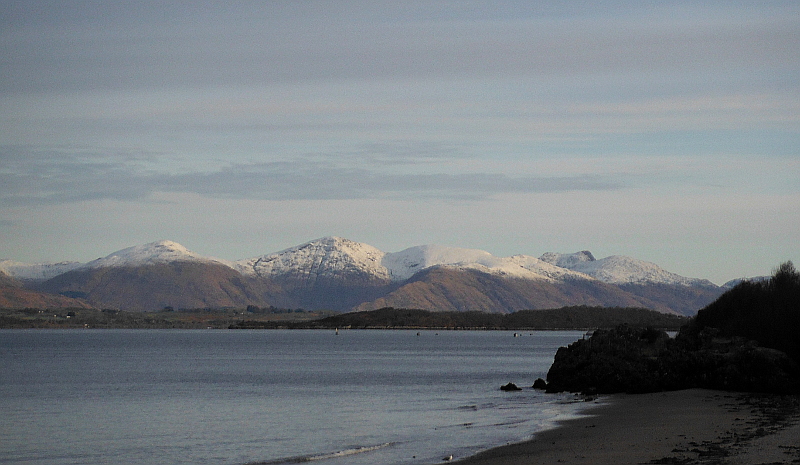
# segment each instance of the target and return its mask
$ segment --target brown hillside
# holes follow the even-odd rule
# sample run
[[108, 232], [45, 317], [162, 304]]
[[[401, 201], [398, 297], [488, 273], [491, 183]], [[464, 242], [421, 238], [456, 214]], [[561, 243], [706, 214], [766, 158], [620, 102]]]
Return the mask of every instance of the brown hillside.
[[21, 283], [5, 274], [0, 271], [0, 308], [20, 309], [23, 308], [38, 308], [42, 309], [53, 308], [91, 308], [91, 305], [84, 301], [59, 295], [33, 291], [23, 288]]
[[687, 286], [660, 284], [641, 285], [637, 284], [619, 284], [619, 288], [638, 297], [643, 304], [651, 308], [659, 306], [671, 309], [679, 314], [687, 316], [694, 316], [698, 310], [708, 305], [717, 299], [726, 289], [718, 287]]
[[391, 284], [386, 280], [379, 280], [365, 274], [343, 272], [338, 275], [330, 276], [311, 276], [300, 274], [291, 274], [273, 278], [271, 282], [280, 287], [296, 306], [310, 310], [322, 310], [347, 311], [364, 302], [370, 301], [384, 295], [392, 289]]
[[633, 307], [647, 307], [666, 313], [675, 313], [668, 307], [631, 294], [615, 286], [592, 280], [570, 280], [559, 284], [543, 280], [530, 280], [506, 278], [473, 270], [455, 270], [438, 266], [417, 274], [408, 282], [385, 296], [357, 306], [357, 311], [372, 310], [386, 307], [405, 308], [416, 308], [433, 311], [478, 311], [505, 313], [528, 309], [540, 309], [579, 305]]
[[155, 311], [167, 307], [180, 308], [214, 308], [255, 306], [292, 306], [276, 285], [263, 280], [257, 282], [246, 278], [236, 271], [221, 264], [178, 261], [170, 263], [133, 267], [109, 267], [86, 270], [74, 270], [56, 277], [42, 284], [41, 289], [54, 293], [59, 293], [83, 298], [98, 307], [119, 309], [129, 311]]

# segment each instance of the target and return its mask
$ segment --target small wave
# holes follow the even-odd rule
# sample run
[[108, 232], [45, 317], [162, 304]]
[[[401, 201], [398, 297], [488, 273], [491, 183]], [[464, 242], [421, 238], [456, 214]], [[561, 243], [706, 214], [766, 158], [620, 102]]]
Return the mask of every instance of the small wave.
[[[469, 404], [456, 407], [455, 406], [455, 410], [466, 411], [476, 411], [480, 410], [498, 408], [498, 404], [494, 403], [482, 403], [480, 404]], [[450, 410], [446, 408], [445, 410]]]
[[513, 426], [523, 424], [529, 422], [529, 420], [527, 419], [512, 419], [507, 421], [495, 423], [487, 426], [495, 427], [500, 426]]
[[254, 462], [248, 463], [244, 465], [273, 465], [299, 463], [304, 463], [344, 457], [374, 451], [393, 446], [397, 443], [384, 443], [376, 445], [366, 446], [357, 446], [339, 451], [317, 454], [289, 457], [266, 461]]

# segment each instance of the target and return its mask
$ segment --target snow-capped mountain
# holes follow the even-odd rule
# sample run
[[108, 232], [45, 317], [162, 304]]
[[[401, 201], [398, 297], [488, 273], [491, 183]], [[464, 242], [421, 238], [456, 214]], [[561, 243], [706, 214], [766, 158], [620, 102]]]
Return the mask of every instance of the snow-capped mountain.
[[752, 282], [756, 283], [760, 282], [769, 281], [771, 278], [771, 276], [757, 276], [753, 277], [748, 277], [738, 278], [725, 282], [721, 287], [725, 289], [731, 289], [743, 282]]
[[189, 250], [180, 244], [167, 240], [163, 240], [146, 244], [126, 248], [84, 264], [79, 268], [131, 267], [174, 262], [178, 261], [193, 262], [208, 262], [221, 263], [230, 266], [230, 262], [215, 259], [198, 254]]
[[404, 281], [423, 269], [436, 266], [447, 266], [456, 268], [477, 269], [484, 271], [497, 270], [504, 265], [501, 260], [482, 250], [448, 247], [433, 245], [423, 245], [409, 248], [399, 252], [386, 254], [382, 263], [389, 271], [395, 281]]
[[55, 263], [25, 263], [6, 259], [0, 261], [0, 270], [6, 274], [22, 281], [44, 281], [84, 265], [79, 262], [67, 261]]
[[275, 253], [236, 262], [235, 267], [244, 274], [263, 277], [276, 277], [288, 275], [304, 276], [308, 279], [341, 276], [354, 273], [380, 280], [399, 282], [407, 280], [420, 271], [433, 267], [443, 267], [466, 270], [475, 270], [497, 275], [527, 279], [563, 279], [567, 277], [591, 279], [586, 275], [553, 265], [531, 256], [517, 255], [510, 257], [496, 257], [482, 250], [430, 245], [412, 247], [399, 252], [387, 253], [367, 244], [352, 241], [338, 237], [325, 237]]
[[[474, 309], [501, 308], [507, 311], [550, 305], [577, 305], [581, 304], [642, 306], [683, 313], [694, 312], [717, 296], [716, 286], [704, 280], [695, 280], [670, 273], [653, 264], [627, 257], [613, 256], [598, 261], [588, 250], [572, 254], [545, 254], [541, 258], [525, 255], [497, 257], [486, 251], [436, 245], [415, 246], [398, 252], [386, 253], [372, 246], [338, 237], [324, 237], [278, 252], [235, 262], [234, 267], [248, 277], [277, 281], [291, 297], [305, 308], [364, 309], [379, 306], [414, 306], [435, 309]], [[482, 273], [493, 278], [476, 282], [473, 272]], [[435, 269], [448, 270], [446, 274], [427, 272]], [[651, 290], [652, 285], [663, 286], [656, 293]], [[698, 290], [693, 287], [706, 284], [711, 287]], [[515, 285], [502, 284], [509, 280], [517, 280]], [[606, 286], [629, 285], [626, 289]]]
[[592, 253], [588, 251], [579, 252], [568, 254], [548, 252], [539, 257], [542, 261], [547, 262], [559, 267], [570, 269], [581, 263], [589, 262], [593, 262], [596, 260]]
[[543, 254], [540, 259], [549, 263], [588, 275], [603, 282], [614, 284], [658, 284], [688, 286], [715, 286], [710, 281], [702, 279], [684, 277], [667, 271], [653, 263], [621, 255], [614, 255], [597, 260], [588, 250], [571, 254], [547, 253]]
[[440, 246], [436, 245], [425, 245], [406, 249], [400, 252], [386, 254], [381, 262], [388, 270], [394, 280], [401, 281], [408, 279], [421, 270], [433, 267], [442, 267], [465, 270], [475, 270], [494, 275], [526, 279], [539, 279], [550, 280], [563, 279], [569, 277], [587, 279], [588, 277], [563, 268], [557, 267], [533, 257], [524, 255], [516, 255], [509, 257], [496, 257], [488, 252], [482, 250]]
[[123, 249], [32, 286], [38, 290], [82, 299], [100, 308], [114, 308], [133, 311], [157, 311], [166, 307], [179, 308], [241, 308], [250, 305], [269, 305], [273, 303], [287, 304], [282, 292], [270, 284], [246, 279], [229, 264], [190, 251], [178, 243], [170, 241], [160, 241]]
[[612, 284], [635, 283], [654, 283], [684, 285], [714, 285], [707, 280], [684, 277], [667, 271], [655, 264], [622, 255], [614, 255], [598, 260], [588, 251], [566, 254], [548, 252], [537, 258], [526, 255], [515, 255], [508, 257], [497, 257], [483, 250], [433, 245], [424, 245], [407, 248], [399, 252], [384, 252], [370, 245], [338, 237], [324, 237], [281, 251], [243, 260], [231, 261], [209, 257], [191, 251], [177, 242], [164, 240], [126, 248], [87, 263], [69, 262], [28, 264], [11, 260], [0, 260], [0, 270], [17, 279], [28, 280], [46, 280], [74, 269], [131, 266], [187, 261], [224, 264], [247, 276], [260, 277], [273, 277], [286, 275], [303, 276], [309, 278], [344, 276], [354, 273], [380, 280], [398, 282], [406, 280], [422, 270], [433, 267], [476, 270], [496, 275], [529, 279], [559, 280], [568, 278], [581, 279], [595, 279]]
[[8, 260], [0, 262], [0, 270], [43, 291], [83, 298], [97, 306], [156, 310], [166, 306], [176, 307], [269, 305], [343, 311], [388, 306], [411, 306], [433, 310], [453, 309], [509, 312], [529, 308], [549, 308], [570, 305], [638, 306], [691, 315], [720, 294], [722, 289], [705, 280], [688, 278], [669, 272], [652, 263], [617, 255], [597, 260], [588, 250], [572, 254], [547, 253], [538, 258], [527, 255], [496, 257], [487, 251], [435, 245], [423, 245], [388, 253], [369, 245], [338, 237], [325, 237], [277, 252], [233, 262], [200, 255], [173, 241], [160, 241], [127, 248], [84, 264], [72, 262], [30, 265]]
[[169, 240], [163, 240], [123, 249], [86, 263], [67, 261], [55, 263], [27, 263], [6, 259], [0, 261], [0, 270], [13, 278], [23, 281], [45, 281], [70, 271], [74, 270], [110, 267], [133, 267], [147, 265], [168, 263], [177, 261], [192, 262], [219, 263], [234, 268], [233, 262], [204, 256], [191, 251], [180, 244]]
[[246, 276], [266, 282], [275, 282], [282, 288], [288, 299], [295, 301], [299, 307], [309, 309], [319, 309], [348, 310], [365, 301], [371, 301], [386, 293], [392, 281], [389, 271], [381, 263], [386, 254], [372, 246], [337, 237], [325, 237], [275, 253], [236, 262], [235, 267]]
[[325, 237], [278, 252], [235, 262], [233, 267], [246, 275], [264, 277], [273, 277], [287, 275], [301, 276], [311, 280], [321, 277], [332, 278], [354, 273], [364, 274], [379, 279], [390, 280], [390, 272], [381, 264], [385, 253], [372, 246], [337, 237]]

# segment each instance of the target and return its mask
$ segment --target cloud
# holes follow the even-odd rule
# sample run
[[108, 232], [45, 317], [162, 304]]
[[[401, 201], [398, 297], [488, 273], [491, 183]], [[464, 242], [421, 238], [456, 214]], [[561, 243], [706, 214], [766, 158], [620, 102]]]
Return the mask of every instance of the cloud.
[[[346, 157], [342, 160], [307, 159], [230, 165], [210, 171], [190, 171], [178, 173], [167, 173], [146, 169], [141, 164], [149, 156], [110, 157], [95, 153], [60, 152], [56, 151], [39, 152], [17, 147], [5, 147], [1, 151], [9, 162], [0, 171], [0, 199], [7, 205], [59, 204], [101, 199], [130, 200], [146, 200], [156, 192], [195, 193], [208, 197], [273, 200], [370, 199], [403, 199], [428, 198], [474, 200], [484, 200], [503, 193], [531, 193], [620, 189], [622, 185], [608, 176], [512, 176], [500, 173], [420, 172], [410, 156], [404, 162], [394, 157], [390, 163], [380, 157], [374, 163], [362, 158], [359, 167]], [[402, 163], [412, 172], [402, 173], [383, 171], [386, 164], [396, 165]]]
[[0, 198], [9, 205], [67, 203], [86, 200], [105, 199], [129, 200], [147, 196], [151, 188], [145, 180], [151, 177], [140, 165], [153, 157], [148, 154], [107, 154], [83, 151], [35, 150], [17, 146], [0, 146], [0, 158], [4, 158], [4, 163], [0, 170]]
[[[790, 7], [780, 14], [768, 8], [757, 9], [756, 14], [744, 7], [717, 7], [712, 18], [702, 14], [702, 8], [682, 6], [660, 11], [620, 6], [617, 17], [592, 9], [582, 15], [567, 7], [558, 14], [545, 14], [510, 4], [502, 8], [490, 8], [493, 4], [478, 2], [473, 9], [490, 13], [483, 17], [467, 8], [453, 8], [451, 16], [443, 13], [441, 8], [414, 2], [403, 8], [372, 9], [359, 2], [336, 2], [335, 8], [316, 1], [285, 8], [279, 1], [236, 5], [245, 12], [236, 14], [214, 5], [186, 7], [186, 12], [166, 5], [146, 8], [106, 7], [84, 13], [96, 21], [90, 25], [67, 11], [48, 13], [42, 21], [21, 21], [22, 27], [12, 23], [0, 31], [0, 48], [8, 66], [0, 85], [2, 92], [119, 89], [205, 88], [219, 86], [249, 86], [291, 82], [396, 79], [479, 78], [510, 76], [536, 76], [554, 78], [616, 74], [678, 78], [677, 74], [747, 69], [756, 74], [768, 68], [788, 69], [795, 56], [797, 26]], [[20, 18], [38, 17], [29, 11], [21, 11]], [[705, 17], [703, 23], [692, 16]]]
[[618, 189], [621, 185], [602, 178], [589, 176], [565, 177], [513, 177], [503, 174], [471, 173], [464, 174], [432, 173], [391, 174], [364, 168], [348, 168], [331, 166], [326, 163], [315, 163], [301, 162], [237, 166], [209, 174], [191, 174], [172, 178], [173, 186], [196, 186], [193, 191], [204, 195], [215, 196], [251, 197], [266, 199], [359, 199], [382, 198], [392, 199], [437, 198], [471, 200], [484, 200], [501, 193], [536, 192], [555, 192], [575, 190], [595, 190]]

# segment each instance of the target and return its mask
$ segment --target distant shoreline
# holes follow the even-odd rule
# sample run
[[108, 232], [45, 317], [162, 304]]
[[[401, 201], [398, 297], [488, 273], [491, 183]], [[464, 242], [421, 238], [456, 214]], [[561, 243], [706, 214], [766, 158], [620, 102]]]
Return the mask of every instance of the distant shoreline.
[[66, 328], [165, 329], [334, 329], [487, 330], [530, 331], [539, 330], [592, 330], [600, 328], [612, 328], [624, 323], [636, 326], [675, 331], [690, 320], [686, 317], [666, 314], [643, 308], [618, 308], [580, 306], [555, 309], [525, 310], [507, 314], [480, 312], [435, 312], [423, 310], [386, 308], [378, 310], [346, 313], [281, 309], [257, 312], [238, 309], [167, 310], [155, 312], [130, 312], [114, 310], [80, 309], [0, 309], [0, 328]]
[[697, 463], [701, 456], [704, 464], [709, 459], [725, 460], [725, 464], [791, 463], [800, 459], [800, 450], [795, 441], [800, 435], [800, 397], [691, 389], [658, 393], [608, 396], [608, 402], [586, 409], [581, 418], [565, 421], [555, 428], [538, 433], [530, 441], [498, 447], [458, 461], [459, 465], [506, 465], [676, 463]]

